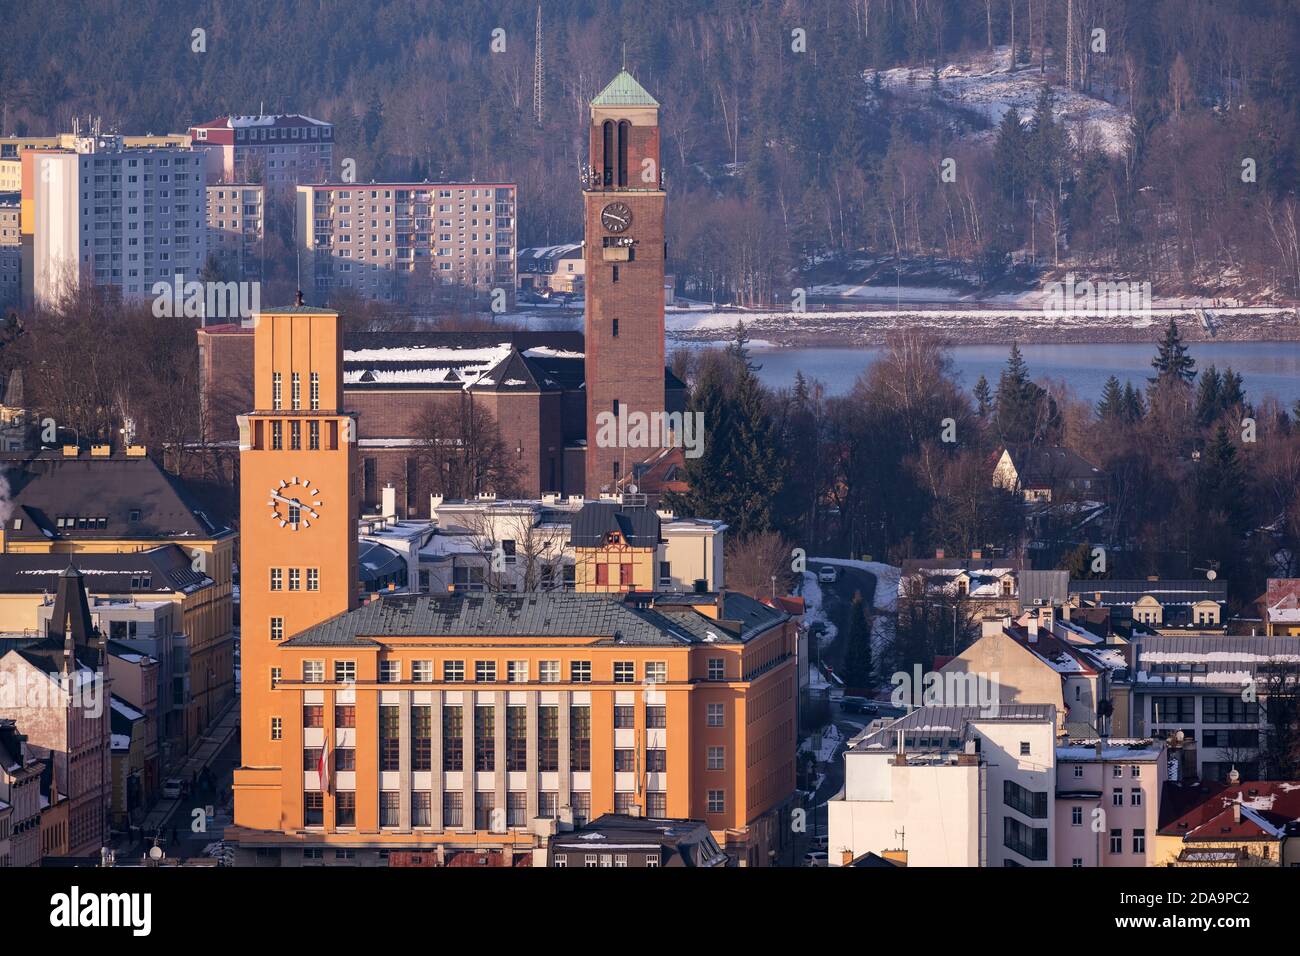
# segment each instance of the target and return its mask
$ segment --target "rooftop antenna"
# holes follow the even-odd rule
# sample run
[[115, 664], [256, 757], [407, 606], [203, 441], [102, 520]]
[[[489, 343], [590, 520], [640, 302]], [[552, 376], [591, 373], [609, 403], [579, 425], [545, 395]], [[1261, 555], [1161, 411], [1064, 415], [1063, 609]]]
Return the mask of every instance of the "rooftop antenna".
[[535, 60], [534, 71], [534, 109], [536, 123], [540, 126], [543, 121], [543, 99], [544, 77], [543, 46], [542, 17], [542, 9], [539, 2], [536, 12]]

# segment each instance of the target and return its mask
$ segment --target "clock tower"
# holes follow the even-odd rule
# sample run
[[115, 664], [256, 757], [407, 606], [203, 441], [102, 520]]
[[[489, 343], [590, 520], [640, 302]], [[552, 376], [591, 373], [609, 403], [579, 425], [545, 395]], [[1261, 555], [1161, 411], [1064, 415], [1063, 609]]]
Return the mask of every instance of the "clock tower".
[[[585, 256], [585, 385], [587, 397], [586, 493], [590, 498], [612, 489], [616, 481], [651, 453], [651, 448], [602, 447], [601, 413], [618, 416], [665, 411], [664, 318], [665, 238], [665, 199], [660, 161], [659, 103], [624, 69], [593, 99], [590, 106], [589, 163], [583, 174]], [[629, 435], [626, 429], [604, 429], [604, 434]]]
[[236, 827], [277, 832], [302, 826], [301, 691], [290, 689], [304, 679], [301, 662], [282, 655], [281, 644], [296, 633], [357, 606], [357, 546], [356, 422], [342, 407], [343, 387], [341, 321], [337, 312], [297, 305], [257, 315], [254, 334], [254, 410], [238, 417], [240, 442], [240, 545], [242, 693], [242, 759], [234, 783]]

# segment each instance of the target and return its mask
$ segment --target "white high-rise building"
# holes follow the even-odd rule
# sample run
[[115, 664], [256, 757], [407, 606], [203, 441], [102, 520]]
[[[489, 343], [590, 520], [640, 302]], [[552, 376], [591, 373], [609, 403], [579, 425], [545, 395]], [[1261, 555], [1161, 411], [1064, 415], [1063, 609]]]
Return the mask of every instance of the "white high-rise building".
[[119, 135], [78, 136], [71, 149], [37, 150], [25, 175], [24, 194], [32, 196], [34, 217], [32, 241], [30, 283], [24, 277], [26, 302], [48, 303], [88, 285], [118, 288], [126, 298], [152, 297], [155, 282], [197, 281], [207, 256], [205, 174], [202, 154], [187, 146], [128, 147]]

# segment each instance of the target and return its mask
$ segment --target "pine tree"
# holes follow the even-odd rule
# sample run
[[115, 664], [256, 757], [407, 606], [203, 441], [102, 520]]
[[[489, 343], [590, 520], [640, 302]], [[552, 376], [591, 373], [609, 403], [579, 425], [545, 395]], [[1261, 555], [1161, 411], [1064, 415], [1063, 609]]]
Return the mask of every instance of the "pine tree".
[[1125, 420], [1133, 423], [1140, 422], [1146, 415], [1145, 401], [1140, 391], [1132, 386], [1132, 382], [1126, 382], [1124, 390], [1123, 404]]
[[761, 384], [752, 372], [745, 371], [737, 382], [733, 403], [727, 466], [730, 477], [725, 499], [715, 510], [740, 537], [777, 530], [778, 500], [784, 485], [784, 464]]
[[974, 388], [974, 395], [977, 401], [977, 409], [978, 415], [982, 418], [987, 417], [992, 406], [993, 400], [991, 389], [986, 377], [981, 374]]
[[1097, 407], [1097, 416], [1103, 421], [1121, 421], [1126, 419], [1125, 398], [1124, 393], [1116, 376], [1112, 375], [1106, 380], [1101, 399]]
[[999, 125], [994, 147], [994, 165], [998, 184], [1003, 195], [1010, 200], [1018, 200], [1023, 193], [1027, 180], [1028, 150], [1028, 138], [1022, 126], [1020, 112], [1013, 106], [1007, 111]]
[[1003, 441], [1011, 443], [1037, 442], [1049, 438], [1060, 426], [1060, 416], [1056, 404], [1044, 390], [1030, 380], [1028, 368], [1016, 343], [1013, 343], [1006, 366], [1000, 376], [994, 403], [998, 433]]
[[668, 492], [663, 499], [666, 506], [684, 515], [723, 517], [714, 509], [728, 499], [731, 479], [728, 470], [731, 466], [729, 435], [731, 431], [731, 407], [726, 394], [726, 385], [718, 365], [711, 363], [704, 365], [692, 391], [688, 403], [688, 412], [700, 413], [704, 431], [703, 449], [699, 457], [685, 459], [685, 479], [689, 489], [685, 492]]
[[1246, 399], [1243, 378], [1229, 366], [1223, 375], [1220, 393], [1220, 404], [1224, 411], [1240, 406], [1246, 406]]
[[849, 613], [850, 617], [847, 633], [847, 643], [845, 655], [845, 671], [844, 678], [847, 687], [854, 689], [865, 689], [871, 685], [873, 665], [870, 622], [867, 617], [862, 595], [859, 591], [854, 597]]
[[1187, 348], [1183, 343], [1176, 322], [1171, 317], [1163, 339], [1158, 345], [1157, 355], [1152, 362], [1152, 367], [1157, 371], [1157, 378], [1152, 380], [1153, 384], [1169, 381], [1189, 383], [1195, 378], [1195, 361], [1187, 352]]
[[1220, 424], [1207, 448], [1203, 452], [1197, 475], [1197, 499], [1200, 509], [1205, 513], [1216, 511], [1226, 515], [1229, 529], [1236, 536], [1245, 532], [1249, 518], [1248, 490], [1244, 465], [1225, 425]]
[[726, 348], [726, 354], [737, 360], [747, 371], [752, 372], [760, 370], [763, 366], [752, 364], [749, 359], [749, 344], [750, 338], [746, 331], [743, 321], [738, 320], [733, 333], [733, 338]]
[[1200, 373], [1198, 384], [1198, 390], [1196, 404], [1196, 417], [1202, 427], [1207, 426], [1218, 418], [1223, 407], [1222, 398], [1222, 380], [1215, 366], [1211, 365]]

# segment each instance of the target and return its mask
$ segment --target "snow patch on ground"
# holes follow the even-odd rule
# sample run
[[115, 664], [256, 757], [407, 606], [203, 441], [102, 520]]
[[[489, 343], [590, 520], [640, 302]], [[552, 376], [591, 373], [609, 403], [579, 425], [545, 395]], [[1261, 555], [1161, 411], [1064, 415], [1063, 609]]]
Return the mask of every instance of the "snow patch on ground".
[[825, 630], [818, 642], [819, 646], [827, 646], [833, 642], [838, 632], [837, 626], [827, 618], [823, 604], [823, 596], [815, 573], [807, 571], [803, 572], [803, 584], [800, 592], [805, 601], [806, 608], [803, 620], [806, 626], [810, 628], [817, 623], [825, 624]]

